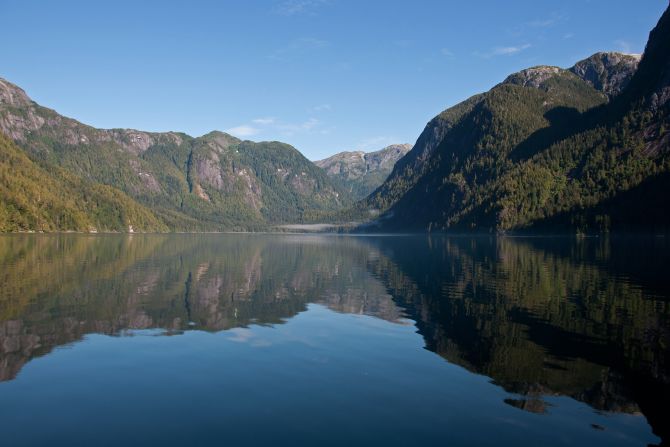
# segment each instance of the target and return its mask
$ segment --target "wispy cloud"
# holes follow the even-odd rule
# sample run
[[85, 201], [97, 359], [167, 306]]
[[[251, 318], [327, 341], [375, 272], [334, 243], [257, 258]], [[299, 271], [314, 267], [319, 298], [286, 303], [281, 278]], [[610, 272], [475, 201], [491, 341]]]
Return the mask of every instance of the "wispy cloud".
[[361, 151], [367, 152], [371, 151], [375, 151], [383, 148], [392, 144], [396, 144], [399, 140], [397, 138], [388, 136], [376, 136], [361, 140], [358, 144], [355, 145], [355, 149]]
[[566, 18], [563, 14], [554, 13], [549, 17], [534, 20], [527, 22], [527, 26], [535, 28], [548, 28], [553, 26], [562, 21]]
[[632, 53], [632, 45], [631, 43], [627, 41], [622, 39], [619, 39], [614, 42], [620, 52], [625, 53]]
[[311, 109], [315, 112], [317, 112], [330, 111], [332, 108], [330, 104], [324, 103], [326, 104], [321, 104], [316, 106]]
[[440, 51], [440, 53], [444, 56], [449, 57], [453, 57], [454, 55], [453, 51], [447, 48], [442, 48]]
[[275, 118], [271, 117], [268, 117], [264, 118], [259, 118], [252, 120], [253, 123], [263, 125], [267, 125], [272, 124], [275, 122]]
[[226, 129], [225, 132], [234, 136], [243, 138], [252, 136], [260, 133], [260, 129], [249, 125], [241, 125], [232, 128]]
[[517, 46], [497, 47], [492, 50], [491, 55], [495, 56], [506, 55], [511, 55], [516, 54], [527, 49], [532, 46], [529, 44], [522, 44], [524, 45]]
[[283, 47], [276, 49], [269, 57], [270, 59], [277, 60], [285, 60], [303, 56], [307, 53], [327, 47], [329, 43], [326, 41], [310, 37], [295, 39]]
[[481, 57], [486, 58], [501, 56], [509, 56], [517, 54], [531, 47], [532, 45], [528, 43], [520, 45], [512, 46], [496, 47], [489, 51], [484, 53], [476, 52], [474, 54]]
[[549, 27], [556, 23], [556, 19], [545, 19], [543, 20], [534, 20], [528, 23], [529, 27], [540, 28], [544, 28]]
[[274, 125], [275, 130], [277, 130], [285, 136], [292, 136], [298, 133], [302, 133], [309, 132], [316, 128], [320, 123], [319, 119], [314, 118], [310, 118], [304, 122], [296, 123], [278, 123]]
[[319, 7], [327, 3], [327, 0], [287, 0], [279, 3], [275, 8], [275, 13], [286, 16], [291, 16], [305, 14], [315, 14]]
[[312, 117], [300, 122], [285, 122], [272, 117], [266, 118], [258, 118], [254, 119], [248, 124], [243, 124], [224, 131], [230, 134], [241, 138], [250, 137], [256, 135], [290, 137], [298, 134], [313, 133], [317, 132], [322, 133], [329, 130], [323, 127], [321, 121]]
[[573, 33], [567, 33], [563, 35], [563, 39], [571, 39], [576, 35]]

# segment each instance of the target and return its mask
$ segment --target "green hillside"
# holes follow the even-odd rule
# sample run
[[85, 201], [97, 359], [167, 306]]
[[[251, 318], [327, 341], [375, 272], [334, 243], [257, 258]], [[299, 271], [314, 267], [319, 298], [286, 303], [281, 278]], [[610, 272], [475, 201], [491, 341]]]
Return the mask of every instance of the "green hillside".
[[[354, 208], [351, 215], [381, 212], [381, 216], [368, 229], [434, 231], [513, 231], [533, 228], [556, 231], [602, 231], [622, 229], [667, 229], [670, 219], [667, 209], [667, 194], [649, 194], [649, 185], [663, 185], [669, 168], [670, 124], [668, 117], [670, 42], [669, 12], [666, 12], [653, 32], [637, 73], [630, 70], [638, 58], [617, 55], [606, 68], [613, 71], [594, 80], [587, 64], [602, 64], [605, 54], [594, 55], [571, 70], [540, 66], [512, 75], [488, 92], [474, 97], [444, 112], [429, 124], [412, 151], [401, 161], [387, 181], [369, 197]], [[610, 102], [608, 95], [621, 91]]]
[[14, 144], [0, 133], [0, 232], [33, 230], [42, 231], [69, 230], [74, 231], [164, 231], [168, 228], [150, 211], [137, 203], [117, 189], [83, 180], [61, 169], [55, 168], [47, 170], [35, 164]]
[[34, 162], [47, 169], [56, 166], [88, 181], [117, 188], [148, 208], [173, 231], [257, 230], [281, 223], [300, 223], [307, 212], [332, 211], [352, 203], [348, 192], [291, 146], [276, 142], [256, 142], [243, 141], [221, 132], [213, 132], [197, 138], [177, 132], [155, 133], [126, 129], [98, 130], [36, 104], [18, 87], [0, 78], [0, 131], [9, 136]]

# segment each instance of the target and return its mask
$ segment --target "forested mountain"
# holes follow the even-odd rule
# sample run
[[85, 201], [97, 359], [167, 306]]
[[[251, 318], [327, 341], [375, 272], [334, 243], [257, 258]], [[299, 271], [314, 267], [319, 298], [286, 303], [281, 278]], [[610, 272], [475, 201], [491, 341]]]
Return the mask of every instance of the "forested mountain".
[[[155, 133], [126, 129], [101, 130], [62, 116], [33, 102], [22, 89], [0, 78], [0, 131], [8, 136], [38, 165], [50, 171], [55, 165], [70, 175], [84, 179], [89, 184], [109, 185], [122, 191], [153, 212], [166, 227], [175, 230], [240, 230], [264, 228], [269, 224], [301, 221], [304, 212], [333, 210], [351, 202], [346, 190], [329, 179], [321, 169], [315, 166], [294, 148], [284, 143], [243, 141], [221, 132], [213, 132], [197, 138], [177, 132]], [[29, 225], [20, 229], [37, 229]], [[62, 229], [51, 225], [48, 229]]]
[[[566, 69], [541, 65], [510, 75], [501, 83], [442, 112], [428, 123], [413, 147], [398, 144], [374, 153], [345, 152], [313, 164], [292, 147], [283, 143], [242, 141], [219, 131], [195, 138], [178, 132], [156, 133], [125, 129], [102, 130], [90, 127], [36, 104], [18, 87], [0, 78], [0, 130], [17, 144], [2, 140], [2, 151], [8, 154], [2, 165], [1, 230], [121, 230], [125, 229], [194, 231], [263, 229], [275, 224], [375, 218], [362, 229], [430, 231], [515, 231], [529, 229], [582, 232], [636, 229], [667, 231], [670, 225], [666, 188], [670, 183], [669, 132], [670, 67], [670, 14], [667, 10], [651, 34], [644, 56], [600, 52]], [[21, 177], [8, 167], [11, 159], [22, 166]], [[352, 207], [353, 199], [359, 199], [378, 187]]]
[[0, 133], [0, 232], [27, 230], [46, 231], [64, 230], [79, 231], [119, 231], [123, 232], [144, 231], [164, 231], [168, 228], [148, 209], [138, 204], [125, 194], [114, 188], [84, 180], [57, 167], [46, 169], [32, 162], [17, 146]]
[[567, 70], [545, 66], [531, 68], [512, 75], [486, 93], [475, 96], [445, 111], [429, 122], [412, 150], [399, 162], [386, 182], [356, 208], [358, 214], [383, 213], [373, 224], [385, 230], [445, 231], [449, 230], [504, 231], [537, 228], [556, 230], [596, 231], [639, 228], [666, 230], [670, 221], [667, 194], [662, 191], [650, 192], [650, 185], [668, 185], [670, 135], [667, 131], [670, 93], [670, 13], [666, 11], [651, 35], [636, 72], [639, 57], [614, 53], [598, 53]]
[[391, 172], [396, 162], [412, 149], [412, 144], [393, 144], [378, 151], [366, 153], [362, 151], [344, 152], [339, 153], [325, 159], [313, 162], [318, 166], [324, 169], [329, 177], [339, 182], [345, 189], [351, 193], [354, 200], [358, 200], [367, 196], [383, 183]]

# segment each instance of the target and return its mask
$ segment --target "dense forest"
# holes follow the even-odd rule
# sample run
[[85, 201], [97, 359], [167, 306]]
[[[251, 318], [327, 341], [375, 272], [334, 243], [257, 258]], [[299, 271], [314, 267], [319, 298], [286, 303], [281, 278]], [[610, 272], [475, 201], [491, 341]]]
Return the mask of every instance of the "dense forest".
[[668, 231], [670, 220], [668, 196], [663, 190], [651, 191], [653, 185], [660, 187], [666, 184], [670, 160], [669, 110], [670, 14], [667, 10], [652, 34], [637, 71], [630, 70], [636, 63], [635, 57], [601, 53], [579, 63], [570, 70], [540, 66], [514, 74], [485, 94], [476, 96], [444, 112], [429, 123], [413, 150], [397, 164], [389, 179], [369, 197], [341, 216], [352, 218], [382, 214], [367, 229], [435, 231], [498, 231], [540, 230], [582, 232], [621, 230]]
[[[197, 138], [177, 132], [152, 133], [126, 129], [103, 130], [90, 127], [36, 104], [18, 87], [0, 78], [0, 133], [6, 134], [32, 164], [48, 172], [66, 173], [83, 181], [82, 185], [95, 185], [99, 189], [112, 187], [125, 193], [124, 197], [138, 209], [149, 208], [159, 223], [150, 226], [141, 221], [126, 219], [125, 228], [131, 225], [139, 231], [171, 230], [186, 231], [262, 230], [278, 224], [301, 222], [309, 210], [324, 212], [339, 209], [352, 203], [349, 193], [294, 148], [284, 143], [243, 141], [224, 133], [215, 131]], [[116, 225], [92, 225], [87, 221], [77, 225], [56, 221], [51, 225], [36, 225], [29, 216], [17, 217], [24, 210], [11, 211], [22, 224], [8, 227], [3, 231], [28, 230], [45, 231], [96, 228], [101, 231], [122, 229]], [[8, 171], [2, 178], [3, 182], [12, 183], [12, 174]], [[4, 201], [14, 201], [14, 194], [8, 191]], [[83, 201], [81, 211], [94, 213]], [[54, 202], [53, 209], [62, 206]]]
[[44, 168], [33, 163], [16, 145], [0, 134], [0, 232], [33, 230], [38, 231], [68, 230], [73, 231], [164, 231], [168, 228], [148, 209], [138, 204], [122, 192], [112, 187], [84, 180], [60, 168], [54, 167]]

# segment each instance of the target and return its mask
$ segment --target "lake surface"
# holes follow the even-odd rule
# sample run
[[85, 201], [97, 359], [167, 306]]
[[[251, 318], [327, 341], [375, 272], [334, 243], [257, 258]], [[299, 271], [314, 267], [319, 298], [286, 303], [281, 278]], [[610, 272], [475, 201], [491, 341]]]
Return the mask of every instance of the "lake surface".
[[609, 446], [658, 444], [670, 441], [670, 423], [665, 407], [670, 401], [670, 243], [664, 238], [523, 238], [404, 236], [353, 237], [318, 235], [135, 235], [0, 235], [0, 429], [2, 446], [261, 445], [492, 445], [572, 445]]

